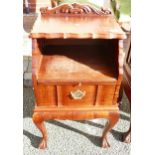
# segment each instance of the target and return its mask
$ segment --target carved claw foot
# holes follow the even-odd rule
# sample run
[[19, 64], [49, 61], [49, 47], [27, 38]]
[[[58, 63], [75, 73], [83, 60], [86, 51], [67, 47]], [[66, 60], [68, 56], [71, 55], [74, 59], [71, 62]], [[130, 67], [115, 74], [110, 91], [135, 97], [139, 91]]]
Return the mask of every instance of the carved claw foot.
[[43, 138], [42, 139], [39, 145], [39, 149], [43, 149], [47, 148], [47, 140]]
[[126, 143], [131, 143], [131, 123], [129, 129], [129, 130], [122, 135], [122, 141]]
[[131, 143], [131, 132], [126, 132], [125, 134], [124, 132], [123, 138], [123, 142], [127, 143]]
[[107, 139], [108, 138], [103, 138], [102, 145], [103, 148], [107, 148], [111, 146], [110, 145]]

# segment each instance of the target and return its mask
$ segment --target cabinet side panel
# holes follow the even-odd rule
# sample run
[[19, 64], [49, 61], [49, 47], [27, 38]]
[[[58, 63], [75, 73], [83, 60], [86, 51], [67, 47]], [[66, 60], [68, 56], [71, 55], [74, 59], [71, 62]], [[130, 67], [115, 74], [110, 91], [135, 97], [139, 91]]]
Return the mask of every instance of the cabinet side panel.
[[115, 94], [113, 100], [113, 104], [116, 104], [118, 101], [120, 87], [123, 79], [123, 67], [125, 55], [123, 48], [123, 40], [118, 40], [118, 44], [117, 42], [118, 46], [117, 50], [116, 48], [117, 54], [117, 56], [116, 56], [118, 64], [118, 78], [115, 90]]

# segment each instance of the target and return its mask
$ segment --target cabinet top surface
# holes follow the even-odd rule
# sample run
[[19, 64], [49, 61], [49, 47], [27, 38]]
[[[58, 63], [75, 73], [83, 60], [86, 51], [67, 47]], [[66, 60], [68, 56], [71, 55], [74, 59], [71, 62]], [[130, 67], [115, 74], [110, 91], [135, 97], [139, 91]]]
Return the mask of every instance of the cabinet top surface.
[[66, 39], [69, 38], [81, 39], [79, 38], [102, 39], [125, 39], [126, 35], [122, 30], [119, 25], [116, 21], [115, 17], [113, 15], [97, 16], [43, 16], [39, 15], [35, 23], [31, 32], [30, 35], [31, 38], [45, 38], [49, 39], [60, 38]]

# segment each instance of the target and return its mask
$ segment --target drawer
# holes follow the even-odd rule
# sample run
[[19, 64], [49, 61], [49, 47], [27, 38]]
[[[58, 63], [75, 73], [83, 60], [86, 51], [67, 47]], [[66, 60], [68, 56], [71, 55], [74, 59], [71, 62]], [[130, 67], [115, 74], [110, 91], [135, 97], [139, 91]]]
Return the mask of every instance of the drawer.
[[96, 105], [112, 105], [113, 103], [113, 99], [115, 91], [115, 85], [100, 85], [99, 84], [98, 89], [96, 100]]
[[113, 104], [113, 100], [115, 89], [115, 85], [106, 85], [86, 84], [73, 84], [57, 85], [53, 85], [39, 84], [38, 86], [37, 84], [37, 89], [35, 90], [35, 94], [37, 106], [68, 106], [79, 107], [83, 106], [106, 105], [111, 105]]
[[72, 84], [74, 85], [62, 85], [57, 86], [58, 90], [58, 105], [67, 106], [90, 106], [95, 104], [96, 94], [97, 90], [97, 86], [95, 85], [88, 85], [84, 84], [80, 85], [81, 84], [77, 85]]

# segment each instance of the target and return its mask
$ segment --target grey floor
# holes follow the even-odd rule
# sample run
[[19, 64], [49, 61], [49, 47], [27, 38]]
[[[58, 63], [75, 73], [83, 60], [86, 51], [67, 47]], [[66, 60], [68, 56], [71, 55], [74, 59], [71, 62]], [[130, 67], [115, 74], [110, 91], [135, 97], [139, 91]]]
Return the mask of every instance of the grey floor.
[[122, 103], [121, 108], [121, 117], [116, 125], [112, 130], [109, 135], [109, 141], [112, 147], [105, 149], [100, 147], [101, 143], [101, 137], [106, 121], [105, 119], [96, 119], [92, 120], [74, 121], [66, 120], [64, 121], [60, 120], [56, 120], [46, 121], [45, 124], [47, 129], [48, 137], [48, 148], [44, 150], [40, 150], [37, 148], [41, 138], [41, 135], [39, 131], [33, 123], [31, 118], [33, 109], [34, 97], [32, 87], [23, 87], [23, 95], [24, 99], [23, 104], [24, 104], [23, 108], [23, 145], [24, 155], [130, 155], [130, 144], [128, 144], [121, 142], [122, 133], [128, 130], [130, 122], [129, 108], [128, 101], [125, 95], [123, 95]]

